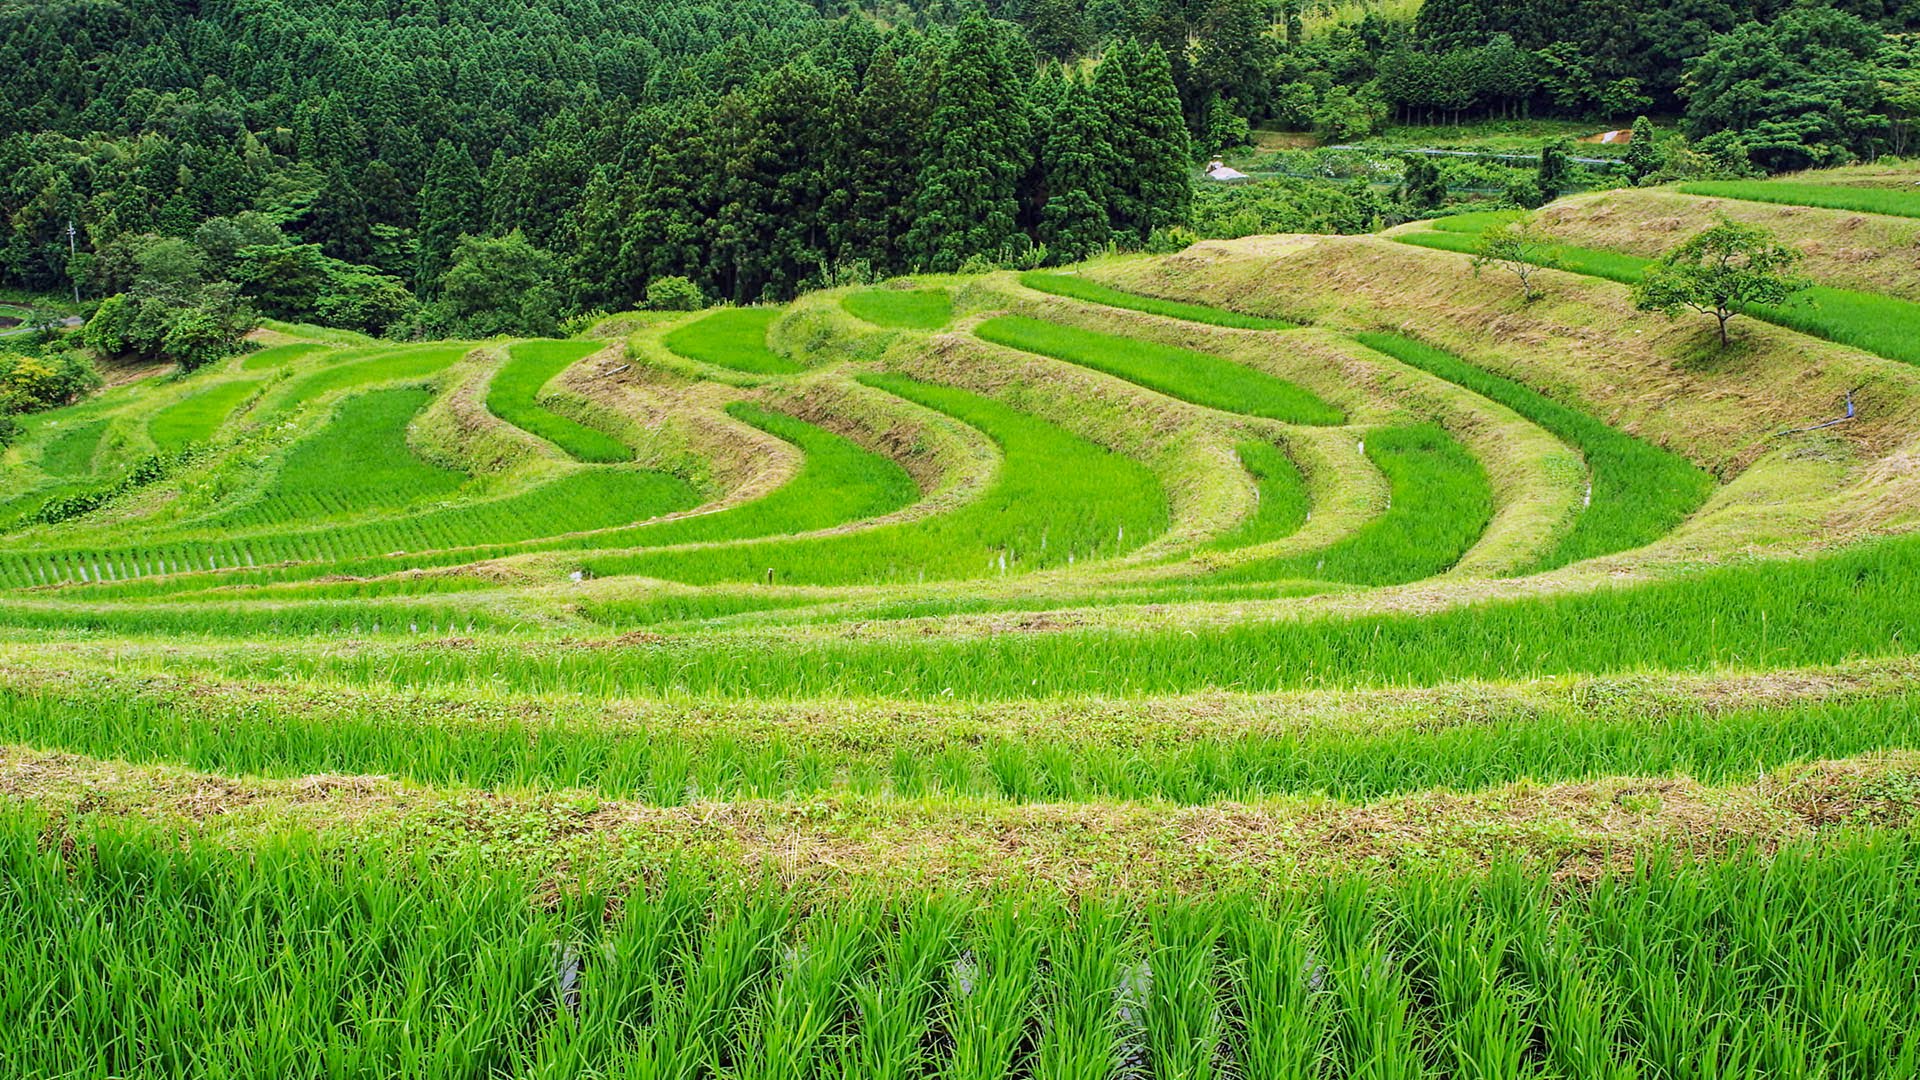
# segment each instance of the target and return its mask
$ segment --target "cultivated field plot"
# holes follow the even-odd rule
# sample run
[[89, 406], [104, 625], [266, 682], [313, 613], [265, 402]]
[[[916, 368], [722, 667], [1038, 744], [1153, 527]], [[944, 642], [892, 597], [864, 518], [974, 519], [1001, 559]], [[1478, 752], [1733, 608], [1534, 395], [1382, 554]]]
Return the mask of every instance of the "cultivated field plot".
[[1794, 207], [1794, 242], [1830, 252], [1862, 213], [1909, 213], [1874, 191], [1796, 181], [1567, 200], [1542, 215], [1567, 238], [1537, 300], [1462, 256], [1499, 217], [1472, 216], [1370, 237], [1257, 237], [1047, 271], [932, 277], [648, 321], [629, 338], [427, 344], [282, 342], [181, 378], [156, 374], [30, 421], [0, 471], [0, 1062], [24, 1076], [1203, 1078], [1920, 1077], [1920, 367], [1902, 328], [1916, 299], [1877, 290], [1873, 258], [1808, 259], [1814, 302], [1744, 313], [1724, 351], [1710, 322], [1636, 312], [1628, 295], [1680, 199]]

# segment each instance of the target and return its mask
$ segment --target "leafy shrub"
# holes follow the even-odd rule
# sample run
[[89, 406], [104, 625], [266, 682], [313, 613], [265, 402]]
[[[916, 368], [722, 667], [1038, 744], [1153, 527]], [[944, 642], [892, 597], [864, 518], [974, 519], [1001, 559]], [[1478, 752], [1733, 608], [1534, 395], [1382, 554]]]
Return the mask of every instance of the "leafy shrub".
[[646, 301], [649, 308], [660, 311], [696, 311], [706, 307], [706, 300], [698, 287], [685, 276], [667, 276], [653, 279], [647, 286]]

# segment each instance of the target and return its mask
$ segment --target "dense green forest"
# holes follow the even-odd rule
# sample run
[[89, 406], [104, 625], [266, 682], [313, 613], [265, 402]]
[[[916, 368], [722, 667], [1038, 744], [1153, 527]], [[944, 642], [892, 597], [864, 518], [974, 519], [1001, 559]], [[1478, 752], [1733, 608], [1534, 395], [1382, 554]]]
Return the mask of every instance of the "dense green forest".
[[1782, 5], [1772, 0], [1433, 0], [1400, 22], [1365, 8], [1308, 35], [1305, 0], [712, 0], [548, 0], [506, 5], [461, 0], [0, 0], [0, 285], [103, 303], [84, 336], [96, 352], [196, 362], [221, 354], [261, 314], [400, 337], [555, 332], [568, 317], [642, 305], [651, 291], [697, 290], [709, 302], [784, 300], [812, 287], [912, 272], [1069, 262], [1106, 248], [1156, 247], [1203, 231], [1362, 230], [1421, 209], [1422, 201], [1365, 189], [1193, 191], [1194, 162], [1247, 141], [1249, 125], [1320, 132], [1327, 141], [1364, 136], [1388, 120], [1677, 111], [1700, 156], [1726, 172], [1823, 164], [1907, 149], [1909, 106], [1920, 107], [1920, 48], [1901, 33], [1920, 21], [1920, 2]]

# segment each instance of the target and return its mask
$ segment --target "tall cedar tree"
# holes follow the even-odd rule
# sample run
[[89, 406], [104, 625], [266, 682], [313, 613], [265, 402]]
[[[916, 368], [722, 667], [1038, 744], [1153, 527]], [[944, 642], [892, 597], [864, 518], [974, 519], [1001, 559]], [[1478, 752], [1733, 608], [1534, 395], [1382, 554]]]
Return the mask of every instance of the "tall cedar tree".
[[1019, 225], [1019, 185], [1027, 169], [1030, 134], [1022, 88], [1028, 83], [1014, 68], [993, 25], [980, 15], [967, 18], [956, 31], [938, 82], [937, 101], [928, 130], [929, 150], [914, 203], [914, 220], [904, 244], [913, 262], [928, 271], [955, 271], [972, 255], [996, 257], [1011, 246]]
[[1090, 88], [1077, 78], [1066, 84], [1063, 98], [1050, 127], [1043, 151], [1046, 199], [1042, 211], [1038, 237], [1061, 262], [1082, 259], [1103, 247], [1112, 235], [1106, 207], [1110, 196], [1110, 178], [1118, 172], [1099, 111]]
[[926, 84], [910, 60], [902, 61], [890, 43], [880, 48], [868, 66], [852, 109], [840, 118], [842, 159], [837, 171], [841, 182], [830, 192], [828, 205], [836, 262], [844, 266], [864, 261], [876, 273], [891, 275], [908, 269], [899, 244], [907, 230], [909, 206], [917, 183], [920, 137], [928, 114]]
[[1108, 53], [1096, 71], [1093, 87], [1102, 109], [1116, 163], [1112, 176], [1111, 219], [1114, 232], [1144, 241], [1157, 229], [1187, 222], [1192, 202], [1191, 143], [1166, 55], [1157, 44], [1143, 48], [1127, 40]]
[[464, 147], [443, 139], [436, 147], [421, 190], [418, 220], [418, 263], [415, 273], [415, 290], [424, 296], [436, 295], [441, 279], [452, 264], [453, 252], [461, 236], [482, 231], [484, 218], [483, 188], [479, 171], [469, 151]]

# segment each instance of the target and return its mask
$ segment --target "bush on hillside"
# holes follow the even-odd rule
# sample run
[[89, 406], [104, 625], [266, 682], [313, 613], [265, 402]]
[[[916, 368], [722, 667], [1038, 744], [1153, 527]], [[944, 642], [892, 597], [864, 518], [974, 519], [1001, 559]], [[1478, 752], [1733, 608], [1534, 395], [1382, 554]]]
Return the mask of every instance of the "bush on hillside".
[[705, 307], [705, 298], [698, 287], [685, 276], [667, 276], [653, 279], [646, 287], [646, 304], [651, 310], [684, 312], [700, 310]]

